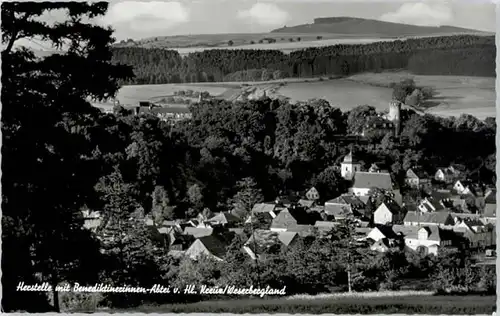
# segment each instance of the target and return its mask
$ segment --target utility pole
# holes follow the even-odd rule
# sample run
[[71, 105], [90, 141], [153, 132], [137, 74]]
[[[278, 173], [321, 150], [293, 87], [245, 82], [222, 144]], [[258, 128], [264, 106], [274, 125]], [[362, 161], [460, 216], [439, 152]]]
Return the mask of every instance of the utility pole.
[[348, 250], [348, 272], [347, 270], [348, 278], [348, 292], [350, 293], [352, 292], [351, 279], [351, 254], [350, 256], [351, 248], [351, 242], [349, 239]]
[[260, 288], [260, 271], [258, 263], [257, 244], [255, 236], [253, 217], [253, 212], [251, 209], [250, 214], [250, 220], [251, 232], [254, 245], [254, 249], [255, 263], [257, 275], [257, 284]]

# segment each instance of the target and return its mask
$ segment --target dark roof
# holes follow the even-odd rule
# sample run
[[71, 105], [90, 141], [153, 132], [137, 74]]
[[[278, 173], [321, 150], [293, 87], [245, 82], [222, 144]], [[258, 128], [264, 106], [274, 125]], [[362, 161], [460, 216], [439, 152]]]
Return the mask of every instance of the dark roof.
[[236, 223], [241, 221], [242, 220], [238, 217], [234, 215], [229, 212], [222, 212], [207, 220], [210, 222], [232, 223]]
[[334, 216], [336, 218], [342, 218], [347, 216], [351, 214], [353, 214], [351, 207], [349, 204], [341, 204], [325, 203], [325, 213], [328, 215]]
[[422, 168], [413, 167], [413, 168], [408, 169], [406, 176], [410, 178], [414, 178], [423, 179], [427, 178], [428, 176]]
[[401, 211], [401, 207], [395, 202], [390, 200], [384, 201], [386, 202], [381, 203], [377, 209], [381, 207], [383, 205], [385, 205], [389, 211], [393, 214], [399, 214]]
[[388, 190], [392, 190], [392, 182], [391, 177], [389, 173], [382, 173], [356, 172], [354, 175], [354, 181], [353, 188], [376, 188]]
[[366, 204], [358, 197], [352, 194], [344, 194], [334, 199], [330, 200], [325, 203], [340, 204], [347, 204], [353, 207], [354, 208], [362, 208], [366, 206]]
[[214, 236], [204, 236], [206, 237], [201, 237], [197, 239], [206, 247], [209, 252], [219, 258], [223, 258], [227, 252], [227, 246], [224, 241]]
[[386, 238], [393, 239], [397, 237], [398, 235], [396, 234], [391, 226], [381, 225], [376, 225], [376, 227]]
[[298, 233], [294, 232], [275, 232], [268, 230], [255, 230], [253, 235], [245, 242], [245, 246], [249, 247], [253, 251], [255, 252], [255, 247], [258, 253], [263, 253], [267, 250], [274, 246], [281, 245], [289, 246], [296, 237]]
[[485, 198], [484, 200], [486, 204], [496, 204], [496, 189], [492, 190], [491, 190], [486, 193]]
[[404, 218], [404, 222], [415, 222], [428, 223], [445, 224], [449, 216], [451, 216], [451, 213], [443, 211], [439, 211], [441, 212], [434, 212], [422, 213], [418, 214], [417, 212], [408, 212]]

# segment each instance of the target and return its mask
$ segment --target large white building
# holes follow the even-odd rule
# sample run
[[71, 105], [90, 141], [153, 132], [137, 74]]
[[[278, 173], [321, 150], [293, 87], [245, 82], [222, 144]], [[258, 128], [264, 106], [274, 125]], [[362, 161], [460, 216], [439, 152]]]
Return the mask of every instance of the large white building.
[[341, 175], [344, 179], [349, 180], [353, 178], [355, 173], [361, 171], [361, 165], [353, 155], [351, 151], [349, 154], [345, 156], [343, 161], [341, 164]]

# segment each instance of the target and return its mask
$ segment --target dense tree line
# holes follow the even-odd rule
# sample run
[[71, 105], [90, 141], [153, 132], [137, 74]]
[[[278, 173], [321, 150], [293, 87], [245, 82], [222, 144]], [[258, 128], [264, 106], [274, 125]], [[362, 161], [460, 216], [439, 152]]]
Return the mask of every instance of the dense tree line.
[[288, 55], [277, 50], [207, 50], [182, 57], [175, 51], [139, 48], [135, 47], [113, 49], [113, 60], [117, 63], [127, 64], [133, 67], [136, 77], [126, 83], [139, 84], [178, 83], [183, 82], [255, 81], [293, 77], [303, 77], [341, 75], [347, 75], [367, 71], [379, 71], [397, 69], [407, 69], [415, 74], [489, 76], [495, 76], [495, 63], [496, 49], [494, 37], [460, 35], [455, 36], [424, 38], [354, 45], [338, 45], [316, 48], [310, 48], [293, 52]]

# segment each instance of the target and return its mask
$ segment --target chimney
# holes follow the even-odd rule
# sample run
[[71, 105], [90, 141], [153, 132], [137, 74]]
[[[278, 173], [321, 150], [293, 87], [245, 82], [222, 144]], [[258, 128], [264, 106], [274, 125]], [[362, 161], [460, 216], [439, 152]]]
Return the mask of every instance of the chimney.
[[135, 108], [135, 114], [138, 115], [140, 114], [140, 108], [142, 107], [138, 106], [136, 107]]

